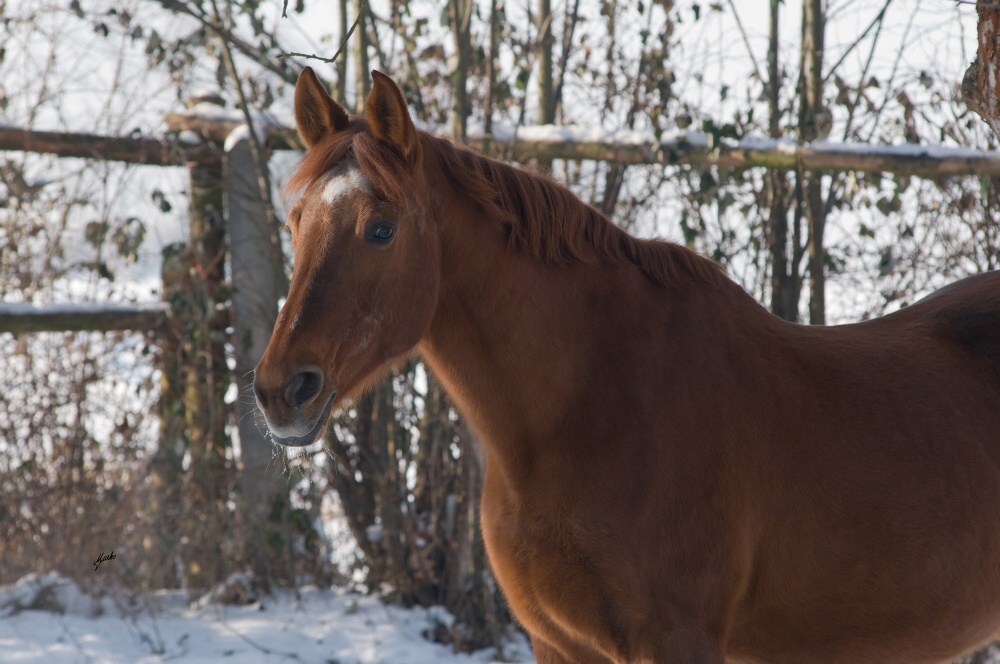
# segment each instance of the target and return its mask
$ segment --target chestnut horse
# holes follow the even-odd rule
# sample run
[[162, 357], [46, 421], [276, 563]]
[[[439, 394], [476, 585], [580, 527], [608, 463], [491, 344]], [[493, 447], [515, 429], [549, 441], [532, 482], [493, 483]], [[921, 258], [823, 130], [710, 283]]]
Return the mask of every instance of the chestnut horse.
[[487, 462], [481, 519], [489, 559], [514, 613], [530, 634], [538, 662], [793, 663], [942, 663], [989, 641], [1000, 626], [1000, 272], [967, 278], [895, 314], [856, 325], [811, 328], [783, 322], [762, 308], [711, 262], [676, 244], [632, 238], [558, 184], [415, 130], [399, 88], [377, 71], [364, 118], [349, 117], [306, 68], [295, 90], [295, 116], [307, 151], [289, 186], [304, 193], [287, 216], [297, 258], [288, 296], [255, 377], [255, 396], [277, 443], [307, 446], [322, 432], [330, 413], [412, 353], [422, 356], [483, 440]]

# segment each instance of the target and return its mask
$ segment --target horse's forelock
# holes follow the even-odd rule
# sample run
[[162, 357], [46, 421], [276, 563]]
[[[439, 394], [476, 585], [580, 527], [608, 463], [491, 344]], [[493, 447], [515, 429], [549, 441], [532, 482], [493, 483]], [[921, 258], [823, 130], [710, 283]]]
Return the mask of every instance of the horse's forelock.
[[414, 179], [408, 166], [393, 148], [366, 132], [358, 135], [354, 141], [353, 152], [361, 171], [370, 181], [378, 196], [401, 209], [409, 209], [419, 202], [415, 197], [415, 189]]
[[308, 151], [300, 160], [283, 190], [284, 195], [290, 197], [305, 191], [349, 156], [356, 161], [361, 172], [371, 184], [375, 194], [398, 207], [404, 208], [413, 205], [414, 184], [405, 164], [395, 151], [365, 130], [367, 126], [363, 120], [355, 119], [347, 130], [328, 137]]
[[295, 167], [282, 192], [288, 198], [305, 191], [344, 158], [348, 153], [352, 146], [355, 136], [360, 128], [353, 122], [351, 127], [344, 131], [329, 136], [306, 152]]

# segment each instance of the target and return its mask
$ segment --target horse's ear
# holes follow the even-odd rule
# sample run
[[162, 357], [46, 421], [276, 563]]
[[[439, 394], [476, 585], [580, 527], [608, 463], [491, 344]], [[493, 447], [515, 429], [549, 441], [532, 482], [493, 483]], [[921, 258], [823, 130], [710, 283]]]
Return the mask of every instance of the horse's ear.
[[300, 74], [296, 85], [294, 99], [294, 110], [298, 131], [307, 148], [311, 148], [325, 138], [348, 127], [349, 119], [347, 112], [332, 99], [310, 67], [305, 67]]
[[412, 161], [416, 152], [417, 135], [403, 96], [396, 84], [386, 75], [378, 71], [372, 70], [373, 86], [366, 103], [366, 116], [372, 133], [380, 140], [393, 146], [408, 161]]

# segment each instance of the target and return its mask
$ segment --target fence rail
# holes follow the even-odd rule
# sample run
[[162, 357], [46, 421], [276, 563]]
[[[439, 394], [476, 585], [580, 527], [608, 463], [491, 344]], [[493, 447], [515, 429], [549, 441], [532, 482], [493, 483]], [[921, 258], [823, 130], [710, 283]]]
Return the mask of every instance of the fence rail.
[[[1000, 151], [982, 151], [960, 147], [929, 145], [874, 145], [851, 143], [829, 143], [799, 144], [791, 140], [749, 136], [737, 140], [720, 139], [704, 132], [688, 132], [657, 139], [653, 134], [629, 131], [607, 132], [572, 126], [531, 126], [498, 131], [491, 135], [470, 135], [468, 146], [510, 159], [543, 159], [592, 160], [626, 164], [676, 164], [737, 169], [768, 168], [782, 170], [883, 172], [932, 178], [961, 175], [1000, 175]], [[23, 151], [155, 165], [172, 165], [219, 160], [219, 146], [239, 124], [231, 118], [200, 117], [190, 112], [170, 114], [167, 119], [172, 128], [209, 138], [208, 142], [182, 141], [177, 138], [115, 137], [77, 133], [47, 132], [0, 126], [0, 151]], [[273, 123], [265, 126], [270, 150], [300, 149], [292, 129]]]
[[768, 168], [780, 170], [883, 172], [932, 178], [961, 175], [1000, 175], [1000, 151], [986, 151], [950, 146], [908, 144], [898, 145], [877, 145], [823, 142], [803, 144], [784, 139], [774, 139], [750, 135], [737, 139], [720, 138], [701, 132], [688, 132], [658, 138], [651, 133], [630, 131], [606, 132], [571, 126], [535, 126], [497, 132], [491, 136], [472, 135], [468, 144], [479, 150], [490, 149], [493, 154], [517, 160], [528, 158], [545, 159], [594, 160], [625, 164], [654, 164], [743, 169], [752, 168]]
[[103, 331], [125, 330], [156, 331], [164, 329], [168, 322], [170, 310], [166, 304], [131, 306], [84, 304], [66, 304], [41, 307], [19, 303], [0, 302], [0, 333]]
[[38, 131], [0, 125], [0, 151], [19, 151], [57, 155], [61, 157], [87, 158], [147, 165], [180, 165], [192, 161], [199, 162], [219, 158], [219, 149], [209, 143], [194, 141], [187, 142], [166, 138], [138, 137], [120, 137], [81, 133]]

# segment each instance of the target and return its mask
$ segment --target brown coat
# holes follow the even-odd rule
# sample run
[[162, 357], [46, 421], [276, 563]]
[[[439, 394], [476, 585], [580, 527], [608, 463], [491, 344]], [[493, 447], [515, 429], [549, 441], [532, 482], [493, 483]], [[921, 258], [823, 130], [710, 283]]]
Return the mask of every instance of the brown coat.
[[397, 86], [377, 72], [365, 120], [348, 118], [306, 69], [296, 90], [296, 117], [309, 150], [291, 184], [306, 191], [289, 217], [297, 258], [289, 296], [254, 381], [258, 401], [279, 443], [312, 443], [331, 412], [412, 351], [421, 354], [484, 440], [488, 463], [481, 511], [489, 560], [517, 618], [530, 633], [539, 662], [796, 663], [945, 662], [989, 640], [1000, 627], [1000, 273], [972, 276], [894, 315], [861, 324], [827, 328], [791, 325], [769, 314], [710, 262], [675, 244], [634, 239], [554, 182], [491, 160], [415, 130]]

